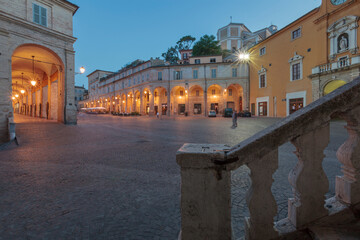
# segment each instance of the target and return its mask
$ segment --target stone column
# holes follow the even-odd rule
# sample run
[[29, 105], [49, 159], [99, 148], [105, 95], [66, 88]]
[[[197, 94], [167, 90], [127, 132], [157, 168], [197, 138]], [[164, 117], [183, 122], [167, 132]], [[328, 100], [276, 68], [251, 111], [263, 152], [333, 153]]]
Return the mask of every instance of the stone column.
[[171, 90], [170, 87], [167, 91], [167, 114], [166, 112], [167, 116], [170, 116], [171, 114], [170, 105], [171, 107], [171, 97], [170, 92], [171, 94]]
[[225, 170], [220, 166], [214, 165], [214, 160], [224, 160], [224, 150], [228, 148], [224, 145], [218, 144], [186, 144], [177, 152], [176, 159], [181, 168], [181, 239], [199, 239], [216, 240], [220, 239], [229, 240], [232, 238], [231, 222], [231, 172]]
[[39, 117], [42, 118], [44, 117], [42, 113], [43, 113], [43, 107], [44, 109], [43, 102], [43, 85], [42, 87], [43, 82], [41, 82], [40, 89], [40, 96], [39, 111]]
[[153, 116], [154, 114], [154, 91], [156, 90], [151, 90], [153, 91], [149, 92], [149, 109], [150, 107], [149, 112], [149, 116]]
[[9, 139], [8, 120], [8, 116], [13, 114], [12, 101], [11, 97], [12, 89], [11, 66], [11, 54], [8, 49], [9, 43], [8, 32], [4, 32], [3, 30], [0, 30], [0, 54], [1, 52], [0, 59], [0, 144], [8, 141]]
[[140, 107], [139, 112], [142, 116], [143, 114], [143, 108], [144, 108], [143, 104], [144, 100], [143, 89], [140, 89], [140, 97], [139, 102], [140, 100]]
[[125, 113], [128, 113], [128, 97], [126, 93], [125, 96]]
[[136, 103], [135, 99], [136, 101], [136, 97], [133, 90], [132, 94], [133, 98], [132, 96], [132, 112], [135, 112], [136, 110]]
[[74, 69], [75, 65], [74, 61], [75, 53], [73, 50], [66, 49], [65, 52], [66, 63], [65, 70], [65, 87], [64, 91], [65, 97], [65, 123], [68, 124], [76, 124], [77, 122], [77, 109], [76, 109], [74, 100], [75, 98], [75, 74]]
[[48, 108], [46, 108], [47, 110], [47, 119], [51, 119], [51, 78], [52, 77], [48, 76], [48, 98], [47, 105], [48, 103]]

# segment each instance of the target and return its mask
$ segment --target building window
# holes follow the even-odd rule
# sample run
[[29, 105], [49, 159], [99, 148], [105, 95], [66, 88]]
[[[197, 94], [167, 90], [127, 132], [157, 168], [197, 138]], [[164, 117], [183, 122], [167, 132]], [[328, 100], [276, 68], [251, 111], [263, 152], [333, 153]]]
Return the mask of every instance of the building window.
[[196, 96], [199, 96], [199, 90], [196, 90]]
[[33, 4], [33, 19], [34, 23], [36, 23], [43, 26], [47, 27], [47, 9], [36, 4]]
[[215, 89], [212, 89], [212, 95], [215, 95], [216, 94]]
[[301, 37], [301, 29], [299, 26], [299, 28], [293, 31], [292, 32], [292, 40], [296, 39], [300, 37]]
[[77, 101], [77, 97], [75, 97], [75, 101]]
[[198, 70], [193, 70], [193, 77], [194, 79], [198, 79]]
[[300, 68], [300, 63], [294, 63], [296, 64], [292, 64], [292, 81], [301, 79]]
[[186, 60], [188, 59], [188, 54], [186, 53], [183, 54], [183, 59]]
[[162, 80], [162, 72], [158, 72], [158, 80]]
[[130, 88], [131, 84], [131, 79], [129, 79], [128, 81], [128, 85]]
[[210, 58], [210, 63], [216, 63], [216, 58]]
[[201, 63], [200, 59], [195, 59], [195, 64], [200, 64]]
[[232, 77], [237, 77], [237, 68], [232, 68]]
[[211, 76], [212, 78], [216, 78], [216, 69], [211, 69]]
[[136, 78], [134, 76], [133, 81], [134, 86], [136, 83]]
[[259, 88], [265, 88], [266, 86], [266, 74], [264, 73], [263, 75], [262, 73], [259, 77]]
[[180, 90], [180, 96], [183, 96], [183, 92], [184, 91]]
[[229, 89], [229, 96], [232, 96], [232, 89]]
[[266, 51], [266, 47], [264, 47], [260, 49], [260, 56], [261, 56], [265, 55]]
[[289, 99], [289, 113], [291, 114], [302, 108], [303, 108], [304, 103], [304, 99], [302, 98], [296, 98], [294, 99]]
[[144, 75], [142, 75], [142, 82], [144, 82]]
[[175, 71], [174, 74], [174, 79], [177, 80], [181, 80], [182, 78], [182, 71]]
[[122, 89], [126, 88], [125, 87], [125, 82], [123, 80], [122, 85]]
[[149, 79], [149, 74], [147, 74], [147, 82]]
[[303, 57], [304, 56], [297, 55], [296, 51], [294, 57], [289, 60], [290, 66], [290, 81], [293, 81], [302, 79], [303, 75], [302, 71], [303, 71], [302, 61]]

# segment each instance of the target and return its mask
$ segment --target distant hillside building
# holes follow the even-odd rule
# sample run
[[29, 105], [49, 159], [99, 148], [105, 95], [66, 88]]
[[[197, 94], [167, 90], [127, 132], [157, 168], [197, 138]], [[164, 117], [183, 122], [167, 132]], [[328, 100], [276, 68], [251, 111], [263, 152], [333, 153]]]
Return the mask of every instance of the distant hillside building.
[[277, 31], [277, 26], [273, 25], [262, 29], [255, 32], [251, 32], [244, 24], [240, 23], [231, 23], [219, 29], [217, 33], [217, 39], [220, 44], [222, 49], [226, 49], [232, 51], [243, 48], [247, 48], [251, 47], [267, 38]]

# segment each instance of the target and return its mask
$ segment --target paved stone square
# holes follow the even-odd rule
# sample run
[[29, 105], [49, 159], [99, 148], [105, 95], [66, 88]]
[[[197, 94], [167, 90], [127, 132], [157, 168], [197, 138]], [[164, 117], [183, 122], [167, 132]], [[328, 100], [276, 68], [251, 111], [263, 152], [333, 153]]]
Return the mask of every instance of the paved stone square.
[[[51, 121], [21, 116], [17, 116], [17, 133], [20, 139], [20, 147], [13, 145], [0, 146], [0, 239], [176, 239], [180, 228], [180, 170], [175, 160], [176, 151], [186, 142], [199, 143], [223, 143], [233, 145], [240, 142], [260, 130], [279, 120], [270, 118], [239, 118], [237, 129], [231, 129], [231, 119], [217, 118], [165, 118], [161, 120], [147, 117], [121, 117], [106, 115], [93, 115], [79, 114], [77, 126], [67, 126]], [[274, 175], [275, 181], [272, 188], [279, 206], [279, 218], [285, 217], [287, 209], [287, 198], [292, 195], [287, 179], [287, 175], [296, 162], [294, 148], [290, 143], [280, 147], [278, 171]], [[245, 202], [245, 193], [250, 184], [247, 167], [243, 167], [232, 173], [233, 183], [233, 225], [235, 237], [241, 236], [243, 230], [243, 217], [248, 214]], [[336, 159], [335, 153], [339, 145], [343, 143], [347, 136], [343, 122], [338, 121], [331, 124], [331, 141], [325, 152], [326, 156], [323, 164], [330, 181], [330, 193], [334, 191], [334, 176], [340, 173], [340, 165]]]

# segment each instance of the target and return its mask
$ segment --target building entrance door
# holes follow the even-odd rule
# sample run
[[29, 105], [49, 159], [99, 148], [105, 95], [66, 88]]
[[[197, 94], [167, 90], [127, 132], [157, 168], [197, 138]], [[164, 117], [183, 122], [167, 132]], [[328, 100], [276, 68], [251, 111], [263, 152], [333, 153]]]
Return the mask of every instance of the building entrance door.
[[231, 108], [231, 109], [235, 110], [235, 103], [233, 102], [227, 102], [227, 108]]
[[167, 109], [167, 104], [162, 104], [162, 115], [166, 115]]
[[303, 98], [296, 98], [294, 99], [289, 99], [289, 113], [291, 114], [302, 108], [303, 108]]
[[184, 114], [185, 112], [185, 104], [179, 104], [178, 107], [178, 113], [180, 114]]
[[194, 104], [194, 114], [201, 114], [201, 104], [197, 103], [199, 104]]
[[211, 103], [211, 107], [210, 110], [215, 110], [217, 115], [218, 113], [218, 103]]
[[158, 112], [158, 106], [154, 106], [154, 111], [156, 116]]
[[258, 105], [258, 115], [261, 116], [267, 116], [267, 102], [259, 102]]
[[242, 111], [243, 110], [242, 97], [240, 97], [239, 100], [239, 111]]

